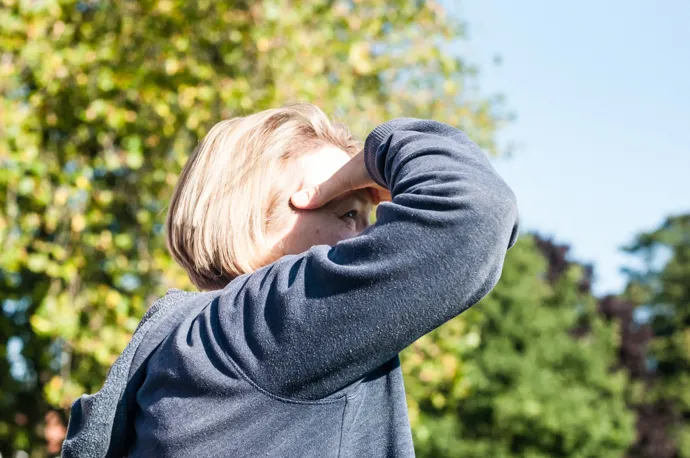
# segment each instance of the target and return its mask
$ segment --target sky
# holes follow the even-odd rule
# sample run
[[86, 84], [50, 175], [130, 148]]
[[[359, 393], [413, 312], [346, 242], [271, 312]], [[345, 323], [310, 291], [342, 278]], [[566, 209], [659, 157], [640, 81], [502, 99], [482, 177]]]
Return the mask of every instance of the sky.
[[[453, 46], [454, 50], [480, 68], [479, 87], [482, 94], [504, 93], [507, 107], [517, 118], [498, 134], [499, 145], [517, 144], [512, 156], [493, 161], [498, 171], [513, 188], [518, 198], [523, 232], [537, 231], [571, 247], [571, 258], [595, 264], [595, 294], [619, 293], [626, 283], [620, 267], [639, 264], [619, 248], [632, 242], [637, 233], [656, 229], [668, 215], [690, 212], [690, 0], [637, 1], [621, 0], [564, 2], [497, 0], [449, 0], [444, 2], [450, 12], [468, 23], [468, 41]], [[502, 57], [500, 65], [493, 64], [495, 55]]]

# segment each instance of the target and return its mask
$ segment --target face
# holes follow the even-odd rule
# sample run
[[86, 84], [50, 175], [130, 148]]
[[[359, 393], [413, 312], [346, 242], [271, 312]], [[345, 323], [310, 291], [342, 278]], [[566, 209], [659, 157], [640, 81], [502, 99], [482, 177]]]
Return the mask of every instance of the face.
[[[282, 242], [282, 254], [299, 254], [318, 244], [334, 245], [339, 241], [356, 236], [369, 226], [369, 216], [373, 207], [373, 199], [368, 189], [360, 189], [343, 194], [318, 209], [306, 210], [295, 209], [290, 216], [291, 220], [283, 233], [278, 235], [278, 243]], [[342, 150], [333, 146], [325, 146], [299, 158], [300, 163], [298, 168], [302, 171], [304, 180], [302, 189], [319, 184], [325, 181], [350, 160], [350, 156]]]

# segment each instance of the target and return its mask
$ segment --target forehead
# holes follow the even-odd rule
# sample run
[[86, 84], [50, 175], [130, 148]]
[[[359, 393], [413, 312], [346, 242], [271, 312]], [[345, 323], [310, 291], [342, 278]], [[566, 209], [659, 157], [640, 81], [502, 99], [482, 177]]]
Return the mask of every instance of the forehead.
[[[344, 165], [352, 158], [346, 152], [339, 148], [331, 145], [327, 145], [319, 148], [307, 154], [302, 155], [299, 159], [300, 163], [300, 169], [302, 173], [302, 188], [310, 187], [322, 183], [327, 180], [332, 176]], [[348, 201], [359, 201], [363, 203], [374, 203], [369, 190], [365, 189], [357, 189], [343, 194], [330, 202], [335, 203]]]
[[310, 187], [321, 183], [325, 181], [329, 178], [350, 160], [350, 156], [344, 151], [334, 146], [328, 145], [316, 149], [306, 154], [302, 155], [299, 159], [303, 182], [303, 187]]

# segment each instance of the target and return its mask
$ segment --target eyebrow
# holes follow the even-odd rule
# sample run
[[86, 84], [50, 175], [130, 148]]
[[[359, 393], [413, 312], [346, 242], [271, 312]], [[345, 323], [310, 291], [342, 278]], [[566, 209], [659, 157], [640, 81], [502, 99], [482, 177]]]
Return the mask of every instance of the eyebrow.
[[361, 188], [356, 190], [350, 191], [330, 201], [335, 204], [338, 204], [348, 200], [354, 200], [366, 205], [367, 204], [373, 204], [373, 200], [369, 192], [365, 188]]

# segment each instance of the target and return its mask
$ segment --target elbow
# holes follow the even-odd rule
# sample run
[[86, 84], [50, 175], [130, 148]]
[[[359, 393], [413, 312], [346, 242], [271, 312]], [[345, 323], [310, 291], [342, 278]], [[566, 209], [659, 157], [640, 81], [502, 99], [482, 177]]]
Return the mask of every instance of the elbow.
[[479, 219], [482, 233], [506, 250], [514, 245], [519, 233], [519, 217], [517, 197], [513, 191], [504, 180], [497, 176], [494, 180], [490, 180], [480, 193], [483, 197], [478, 202], [476, 212], [482, 216]]
[[519, 214], [517, 197], [513, 191], [506, 183], [502, 181], [501, 190], [498, 194], [497, 202], [495, 204], [497, 211], [496, 219], [507, 235], [506, 250], [511, 248], [515, 243], [519, 235]]
[[471, 242], [469, 246], [474, 248], [464, 255], [471, 254], [472, 264], [471, 271], [475, 273], [476, 290], [475, 295], [481, 297], [494, 287], [500, 276], [507, 252], [516, 242], [519, 232], [519, 217], [516, 196], [507, 184], [500, 179], [492, 187], [491, 192], [486, 191], [485, 196], [475, 208], [476, 220], [476, 226], [472, 229]]

